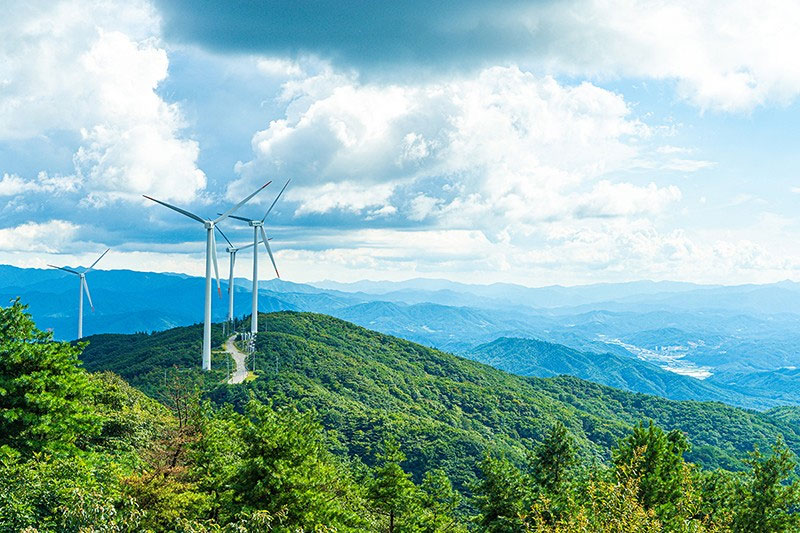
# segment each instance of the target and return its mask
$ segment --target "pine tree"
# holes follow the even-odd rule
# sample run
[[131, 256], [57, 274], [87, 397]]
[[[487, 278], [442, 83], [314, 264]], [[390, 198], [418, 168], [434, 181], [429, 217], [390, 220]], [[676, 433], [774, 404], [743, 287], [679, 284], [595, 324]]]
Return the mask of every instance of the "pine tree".
[[770, 456], [765, 456], [756, 447], [747, 461], [751, 469], [737, 489], [733, 507], [735, 511], [732, 530], [737, 533], [780, 533], [799, 530], [800, 526], [800, 516], [797, 512], [800, 502], [800, 482], [785, 483], [793, 473], [796, 464], [789, 449], [780, 439], [772, 448]]
[[570, 435], [565, 426], [559, 421], [552, 426], [542, 442], [537, 448], [531, 462], [533, 480], [539, 487], [552, 494], [558, 493], [565, 483], [570, 469], [576, 464], [576, 456]]
[[349, 474], [328, 450], [323, 431], [313, 412], [300, 413], [294, 408], [280, 410], [252, 399], [247, 405], [245, 426], [240, 431], [243, 444], [242, 458], [233, 476], [231, 484], [235, 495], [233, 503], [245, 511], [262, 510], [276, 516], [282, 515], [282, 524], [289, 530], [313, 530], [317, 528], [328, 528], [340, 531], [362, 530], [363, 519], [354, 511], [352, 501], [359, 495], [351, 484]]
[[51, 334], [37, 329], [25, 306], [17, 298], [10, 307], [0, 308], [0, 450], [27, 454], [45, 449], [51, 452], [73, 449], [76, 437], [96, 435], [100, 430], [100, 420], [91, 407], [92, 388], [86, 373], [80, 366], [79, 355], [82, 347], [54, 341]]
[[433, 533], [458, 530], [455, 518], [456, 511], [461, 501], [461, 496], [453, 487], [445, 472], [439, 468], [427, 473], [420, 488], [422, 493], [421, 503], [424, 514], [422, 521], [421, 531], [425, 533]]
[[374, 469], [373, 478], [368, 491], [368, 497], [376, 511], [385, 516], [388, 521], [388, 533], [396, 532], [398, 519], [411, 515], [419, 497], [417, 488], [411, 480], [410, 475], [404, 471], [400, 464], [406, 459], [395, 440], [388, 440], [384, 446], [384, 451], [379, 457], [379, 465]]
[[511, 533], [521, 531], [523, 527], [521, 517], [524, 509], [523, 500], [525, 492], [522, 473], [505, 456], [497, 457], [487, 454], [479, 465], [483, 477], [474, 488], [474, 503], [480, 512], [477, 523], [488, 533]]
[[615, 466], [630, 465], [633, 469], [633, 474], [639, 477], [639, 498], [645, 508], [658, 510], [660, 506], [679, 501], [681, 497], [685, 463], [682, 455], [689, 450], [689, 444], [684, 434], [676, 430], [666, 433], [651, 421], [646, 429], [641, 423], [634, 429], [632, 434], [621, 442], [617, 449], [612, 452]]

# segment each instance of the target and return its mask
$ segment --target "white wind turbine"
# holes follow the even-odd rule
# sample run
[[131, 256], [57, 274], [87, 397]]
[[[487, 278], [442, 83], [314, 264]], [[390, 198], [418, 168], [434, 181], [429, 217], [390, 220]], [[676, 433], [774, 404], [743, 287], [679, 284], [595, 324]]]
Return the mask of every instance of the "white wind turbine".
[[218, 293], [221, 293], [216, 252], [216, 246], [214, 229], [216, 224], [225, 219], [271, 183], [271, 181], [263, 185], [229, 210], [214, 219], [204, 219], [190, 212], [145, 195], [144, 197], [182, 214], [203, 224], [206, 230], [206, 260], [205, 293], [204, 328], [202, 354], [202, 370], [211, 370], [211, 364], [211, 272], [212, 262], [217, 282]]
[[229, 245], [226, 250], [229, 254], [229, 274], [228, 291], [229, 295], [228, 310], [228, 320], [229, 322], [233, 320], [234, 306], [234, 268], [237, 252], [254, 246], [254, 242], [243, 246], [235, 247], [229, 239], [228, 239], [218, 226], [217, 229]]
[[92, 311], [94, 311], [93, 305], [89, 290], [88, 284], [86, 280], [86, 274], [93, 269], [109, 250], [108, 248], [90, 267], [81, 272], [64, 267], [60, 267], [53, 265], [47, 265], [53, 268], [59, 269], [79, 276], [80, 283], [79, 296], [78, 327], [78, 332], [77, 339], [81, 339], [83, 335], [83, 295], [85, 290]]
[[265, 214], [261, 219], [252, 219], [236, 216], [230, 216], [232, 218], [246, 222], [254, 229], [253, 240], [254, 251], [253, 258], [253, 276], [251, 330], [253, 334], [257, 333], [258, 327], [258, 245], [258, 237], [260, 232], [262, 239], [274, 268], [279, 279], [280, 277], [272, 252], [269, 245], [269, 240], [264, 229], [264, 222], [291, 180], [288, 180], [279, 193]]

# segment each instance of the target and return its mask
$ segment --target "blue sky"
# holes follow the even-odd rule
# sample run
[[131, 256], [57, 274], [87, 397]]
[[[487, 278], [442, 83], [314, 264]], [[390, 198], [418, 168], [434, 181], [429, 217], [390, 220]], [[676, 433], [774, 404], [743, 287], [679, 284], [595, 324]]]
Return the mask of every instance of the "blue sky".
[[[203, 273], [202, 227], [141, 198], [145, 193], [209, 216], [270, 179], [276, 182], [242, 212], [261, 214], [287, 178], [293, 181], [268, 225], [281, 274], [294, 281], [439, 277], [470, 282], [512, 281], [534, 286], [643, 279], [667, 279], [714, 283], [765, 282], [800, 278], [800, 248], [798, 244], [800, 68], [792, 52], [800, 47], [800, 7], [793, 2], [730, 2], [722, 12], [713, 1], [424, 2], [239, 2], [127, 2], [74, 0], [54, 2], [20, 2], [11, 8], [0, 55], [0, 262], [41, 268], [48, 263], [87, 264], [107, 246], [106, 268]], [[222, 226], [238, 243], [250, 239], [249, 229], [230, 222]], [[237, 275], [247, 276], [247, 261], [239, 261]], [[264, 262], [261, 276], [272, 275]]]

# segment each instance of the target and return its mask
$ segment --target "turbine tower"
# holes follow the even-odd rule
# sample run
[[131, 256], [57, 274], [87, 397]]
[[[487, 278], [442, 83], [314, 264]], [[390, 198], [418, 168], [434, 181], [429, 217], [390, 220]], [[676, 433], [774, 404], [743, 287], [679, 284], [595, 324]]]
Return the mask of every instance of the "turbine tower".
[[206, 259], [205, 292], [204, 327], [202, 354], [202, 370], [211, 370], [211, 287], [212, 283], [211, 272], [212, 262], [217, 282], [218, 292], [221, 298], [221, 292], [216, 254], [215, 235], [214, 231], [215, 225], [225, 219], [271, 183], [271, 180], [260, 187], [236, 205], [215, 219], [204, 219], [197, 215], [185, 210], [161, 201], [146, 195], [142, 195], [148, 199], [180, 213], [203, 224], [206, 231]]
[[258, 237], [260, 232], [262, 239], [274, 268], [278, 279], [280, 276], [275, 261], [268, 242], [269, 240], [264, 229], [264, 222], [291, 180], [288, 180], [279, 193], [265, 214], [261, 219], [252, 219], [236, 216], [231, 216], [231, 218], [247, 222], [249, 226], [253, 227], [253, 244], [254, 248], [253, 263], [252, 313], [251, 318], [251, 333], [256, 334], [258, 330]]
[[101, 254], [101, 255], [90, 267], [81, 272], [64, 267], [60, 267], [53, 265], [47, 265], [53, 268], [59, 269], [79, 276], [79, 295], [78, 318], [78, 332], [77, 339], [81, 339], [83, 336], [83, 301], [84, 289], [91, 308], [94, 311], [93, 305], [86, 279], [86, 274], [93, 269], [109, 250], [109, 248]]

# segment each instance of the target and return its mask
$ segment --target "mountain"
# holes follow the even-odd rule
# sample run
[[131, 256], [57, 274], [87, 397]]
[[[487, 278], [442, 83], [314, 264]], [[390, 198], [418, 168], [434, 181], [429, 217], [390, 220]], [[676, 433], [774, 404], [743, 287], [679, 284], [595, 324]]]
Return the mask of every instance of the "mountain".
[[634, 358], [608, 353], [586, 353], [565, 346], [533, 339], [511, 338], [503, 337], [469, 351], [465, 356], [507, 372], [525, 376], [548, 377], [560, 375], [571, 375], [597, 383], [629, 391], [655, 395], [674, 400], [718, 401], [741, 407], [763, 409], [777, 405], [773, 399], [760, 397], [758, 389], [753, 388], [749, 396], [737, 391], [672, 372], [666, 371], [653, 364]]
[[[362, 282], [352, 285], [322, 283], [323, 287], [274, 279], [260, 282], [259, 311], [264, 312], [286, 310], [317, 312], [335, 316], [368, 328], [462, 355], [501, 337], [530, 338], [563, 345], [581, 352], [607, 354], [648, 362], [665, 370], [706, 381], [692, 381], [698, 398], [725, 398], [710, 394], [709, 388], [752, 397], [752, 402], [727, 399], [739, 405], [764, 407], [785, 402], [800, 402], [790, 380], [781, 378], [781, 369], [800, 366], [800, 314], [788, 312], [766, 313], [774, 303], [776, 309], [792, 310], [800, 295], [797, 283], [783, 282], [769, 285], [711, 286], [662, 282], [639, 282], [568, 287], [530, 288], [511, 284], [475, 285], [423, 279], [399, 283]], [[202, 321], [204, 279], [185, 275], [96, 270], [88, 276], [96, 311], [85, 309], [84, 330], [86, 334], [152, 332]], [[77, 281], [71, 274], [55, 270], [23, 269], [0, 265], [0, 301], [21, 296], [36, 318], [38, 327], [53, 330], [56, 339], [71, 339], [76, 331]], [[250, 281], [235, 279], [235, 316], [242, 317], [250, 314]], [[227, 284], [222, 283], [222, 295], [213, 299], [212, 316], [215, 321], [225, 320]]]
[[[81, 357], [84, 367], [90, 372], [111, 371], [121, 376], [130, 384], [159, 400], [165, 381], [176, 376], [194, 382], [199, 386], [220, 381], [227, 375], [227, 357], [220, 355], [218, 350], [212, 351], [212, 372], [203, 372], [198, 362], [202, 344], [202, 323], [153, 333], [117, 334], [97, 334], [82, 339], [88, 342]], [[212, 328], [212, 346], [221, 346], [225, 339], [222, 326], [215, 323]]]
[[[98, 270], [90, 273], [87, 278], [95, 308], [93, 312], [86, 301], [84, 308], [84, 334], [103, 333], [131, 333], [141, 331], [155, 331], [196, 323], [202, 320], [204, 293], [204, 279], [176, 274], [165, 274], [118, 270]], [[0, 300], [5, 302], [20, 296], [35, 316], [38, 328], [53, 330], [55, 338], [66, 340], [74, 338], [77, 325], [78, 283], [77, 276], [58, 270], [24, 269], [0, 265]], [[259, 301], [259, 309], [266, 311], [301, 309], [297, 305], [271, 294], [264, 294]], [[235, 311], [239, 317], [250, 312], [250, 289], [235, 284], [237, 294]], [[218, 321], [224, 320], [227, 312], [227, 299], [214, 297], [213, 318]], [[227, 285], [223, 284], [223, 294], [227, 295]]]
[[546, 318], [532, 317], [522, 317], [514, 313], [485, 310], [465, 307], [444, 306], [439, 304], [421, 303], [412, 305], [379, 301], [372, 301], [335, 310], [329, 313], [337, 317], [378, 331], [449, 351], [459, 352], [467, 350], [478, 344], [492, 340], [501, 335], [512, 333], [532, 335], [551, 324]]
[[792, 367], [771, 371], [747, 373], [743, 374], [735, 373], [723, 373], [714, 376], [708, 381], [725, 386], [733, 387], [747, 394], [758, 394], [769, 398], [773, 398], [800, 405], [800, 369]]
[[[792, 449], [800, 453], [800, 434], [794, 425], [765, 414], [707, 402], [680, 402], [610, 388], [573, 377], [529, 378], [510, 374], [483, 364], [373, 331], [329, 316], [309, 313], [282, 312], [265, 315], [270, 330], [257, 336], [256, 355], [259, 378], [240, 386], [219, 385], [209, 393], [212, 400], [241, 407], [251, 395], [279, 406], [294, 403], [304, 410], [315, 410], [327, 428], [335, 431], [350, 454], [371, 458], [386, 437], [396, 437], [409, 457], [408, 467], [417, 474], [441, 465], [462, 488], [474, 479], [476, 461], [489, 449], [503, 451], [519, 462], [526, 452], [556, 420], [563, 422], [574, 435], [582, 455], [606, 460], [609, 449], [638, 422], [651, 419], [664, 428], [685, 430], [694, 446], [687, 458], [709, 467], [741, 468], [743, 459], [755, 443], [767, 447], [781, 434]], [[183, 327], [173, 331], [153, 334], [92, 336], [82, 357], [88, 369], [114, 369], [130, 382], [154, 395], [163, 381], [161, 374], [174, 361], [188, 361], [181, 353], [199, 359], [199, 331]]]
[[696, 284], [664, 281], [640, 281], [621, 283], [602, 283], [569, 287], [558, 285], [534, 288], [516, 284], [496, 283], [483, 285], [459, 283], [447, 280], [418, 278], [399, 282], [381, 281], [360, 281], [352, 283], [340, 283], [328, 280], [311, 284], [317, 287], [348, 292], [358, 292], [384, 296], [395, 294], [412, 294], [419, 302], [422, 294], [427, 294], [424, 301], [447, 304], [437, 299], [437, 294], [449, 297], [453, 294], [471, 295], [473, 299], [469, 305], [487, 306], [486, 302], [501, 302], [506, 306], [524, 306], [538, 308], [552, 308], [576, 306], [608, 301], [613, 301], [630, 296], [657, 295], [664, 293], [682, 293], [703, 287]]

